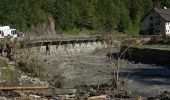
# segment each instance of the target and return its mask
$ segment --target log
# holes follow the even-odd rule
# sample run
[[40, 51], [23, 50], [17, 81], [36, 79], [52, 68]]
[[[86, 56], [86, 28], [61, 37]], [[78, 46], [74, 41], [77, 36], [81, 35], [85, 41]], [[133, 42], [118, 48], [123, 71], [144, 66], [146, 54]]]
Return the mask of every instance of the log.
[[77, 90], [76, 92], [76, 89], [55, 89], [55, 94], [58, 95], [73, 94], [76, 94]]
[[53, 88], [48, 86], [46, 87], [0, 87], [0, 90], [31, 90], [44, 89], [51, 89]]
[[103, 100], [107, 99], [107, 95], [99, 95], [101, 96], [97, 96], [89, 97], [88, 100]]

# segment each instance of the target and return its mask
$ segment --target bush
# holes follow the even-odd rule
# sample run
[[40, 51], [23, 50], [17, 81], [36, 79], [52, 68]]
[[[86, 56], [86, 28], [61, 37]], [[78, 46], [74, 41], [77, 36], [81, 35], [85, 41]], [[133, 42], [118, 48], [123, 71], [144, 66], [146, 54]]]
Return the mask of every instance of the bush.
[[29, 55], [26, 55], [20, 59], [17, 64], [18, 68], [20, 68], [20, 70], [24, 72], [29, 73], [34, 77], [38, 77], [38, 78], [42, 79], [46, 78], [47, 75], [46, 70], [47, 69], [46, 64], [42, 61], [36, 58]]

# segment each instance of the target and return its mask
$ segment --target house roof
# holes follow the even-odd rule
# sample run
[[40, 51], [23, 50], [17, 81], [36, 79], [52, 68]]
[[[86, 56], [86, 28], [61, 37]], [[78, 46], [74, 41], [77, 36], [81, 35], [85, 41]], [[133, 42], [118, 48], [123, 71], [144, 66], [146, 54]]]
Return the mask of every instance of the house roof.
[[166, 21], [170, 21], [170, 8], [166, 8], [168, 9], [155, 9], [156, 12]]
[[166, 8], [168, 9], [153, 9], [148, 12], [142, 19], [141, 22], [153, 11], [159, 14], [165, 21], [170, 22], [170, 8]]

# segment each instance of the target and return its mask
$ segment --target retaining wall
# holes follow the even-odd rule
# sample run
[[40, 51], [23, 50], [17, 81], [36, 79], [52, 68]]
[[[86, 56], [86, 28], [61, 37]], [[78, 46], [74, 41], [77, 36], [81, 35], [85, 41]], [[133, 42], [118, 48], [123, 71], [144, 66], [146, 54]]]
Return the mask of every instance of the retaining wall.
[[124, 57], [126, 59], [131, 60], [129, 61], [134, 61], [138, 63], [140, 62], [142, 63], [151, 64], [166, 65], [170, 65], [170, 50], [161, 50], [157, 49], [143, 48], [132, 47], [122, 46], [121, 48], [121, 52], [119, 53], [123, 52], [127, 48], [129, 49], [125, 52]]

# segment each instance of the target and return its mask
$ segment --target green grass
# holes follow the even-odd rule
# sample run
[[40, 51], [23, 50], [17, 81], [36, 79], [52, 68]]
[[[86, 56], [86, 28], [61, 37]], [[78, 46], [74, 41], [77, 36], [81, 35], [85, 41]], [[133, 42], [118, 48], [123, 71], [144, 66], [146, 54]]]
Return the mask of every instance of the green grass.
[[170, 51], [170, 46], [168, 45], [160, 45], [156, 44], [158, 45], [152, 45], [142, 44], [140, 45], [128, 45], [128, 47], [132, 47], [142, 49], [155, 49], [162, 50], [166, 50]]
[[21, 73], [17, 70], [11, 70], [10, 67], [5, 59], [0, 59], [0, 82], [1, 80], [0, 85], [7, 86], [12, 86], [16, 84], [18, 84], [17, 78], [19, 77]]
[[65, 31], [61, 30], [60, 32], [64, 34], [73, 35], [77, 35], [82, 32], [85, 33], [93, 35], [97, 33], [99, 33], [99, 31], [95, 30], [91, 30], [83, 28], [83, 29], [74, 28], [69, 30], [63, 30]]
[[80, 30], [76, 28], [73, 29], [62, 31], [62, 33], [72, 35], [76, 35], [80, 33]]
[[10, 82], [14, 79], [15, 71], [8, 69], [1, 69], [1, 78], [7, 82]]

